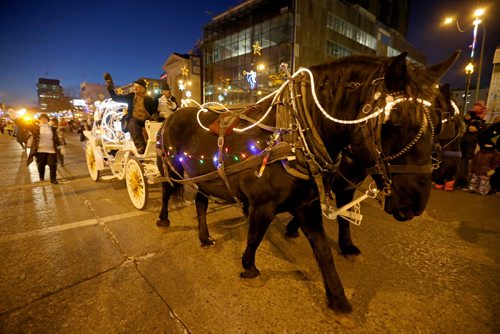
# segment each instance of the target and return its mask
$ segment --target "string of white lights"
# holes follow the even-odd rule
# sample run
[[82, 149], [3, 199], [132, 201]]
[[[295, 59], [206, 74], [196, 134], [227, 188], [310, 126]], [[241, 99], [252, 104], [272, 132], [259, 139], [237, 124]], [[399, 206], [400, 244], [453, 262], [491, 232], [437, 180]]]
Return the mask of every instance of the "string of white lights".
[[[304, 72], [309, 76], [311, 84], [311, 91], [315, 104], [322, 113], [324, 117], [336, 123], [345, 124], [357, 124], [365, 122], [370, 119], [377, 117], [384, 112], [386, 120], [387, 119], [393, 107], [397, 104], [406, 101], [413, 101], [413, 98], [403, 98], [393, 99], [390, 95], [386, 100], [386, 104], [384, 108], [376, 108], [374, 112], [362, 118], [354, 120], [345, 120], [336, 118], [332, 116], [324, 109], [316, 95], [314, 77], [311, 71], [307, 68], [301, 67], [290, 77], [294, 78]], [[273, 96], [273, 99], [269, 107], [262, 117], [254, 123], [244, 128], [234, 128], [234, 132], [243, 132], [260, 124], [268, 115], [274, 105], [275, 100], [286, 86], [289, 85], [291, 80], [288, 80], [275, 91], [269, 94], [257, 101], [258, 104]], [[207, 112], [206, 107], [215, 105], [223, 108], [223, 111], [211, 110], [214, 112], [222, 114], [230, 111], [225, 106], [218, 102], [209, 102], [201, 104], [189, 98], [187, 103], [192, 102], [199, 106], [200, 108], [197, 115], [197, 120], [200, 126], [207, 131], [211, 131], [201, 123], [199, 116], [201, 112]], [[428, 107], [432, 105], [429, 101], [418, 98], [414, 100]]]

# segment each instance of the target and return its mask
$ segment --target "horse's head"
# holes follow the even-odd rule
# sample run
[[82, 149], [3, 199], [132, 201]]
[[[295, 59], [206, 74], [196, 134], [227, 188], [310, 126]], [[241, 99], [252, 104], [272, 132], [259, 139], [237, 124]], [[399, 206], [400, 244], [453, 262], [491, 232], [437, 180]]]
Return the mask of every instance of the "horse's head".
[[385, 196], [384, 210], [400, 221], [405, 221], [421, 214], [425, 208], [430, 194], [432, 165], [431, 157], [434, 137], [441, 129], [441, 113], [433, 108], [433, 102], [441, 93], [437, 88], [436, 83], [456, 59], [458, 53], [441, 63], [428, 68], [422, 68], [406, 63], [406, 52], [398, 56], [386, 59], [375, 79], [365, 88], [369, 93], [361, 96], [366, 96], [363, 107], [357, 117], [359, 119], [372, 115], [379, 114], [352, 128], [350, 149], [353, 156], [367, 167], [367, 173], [372, 175], [378, 187]]
[[454, 138], [459, 137], [465, 132], [465, 123], [460, 115], [460, 111], [455, 101], [451, 97], [449, 88], [449, 84], [439, 85], [439, 94], [434, 98], [433, 109], [442, 115], [441, 128], [436, 133], [436, 138], [441, 141], [441, 140], [448, 141]]

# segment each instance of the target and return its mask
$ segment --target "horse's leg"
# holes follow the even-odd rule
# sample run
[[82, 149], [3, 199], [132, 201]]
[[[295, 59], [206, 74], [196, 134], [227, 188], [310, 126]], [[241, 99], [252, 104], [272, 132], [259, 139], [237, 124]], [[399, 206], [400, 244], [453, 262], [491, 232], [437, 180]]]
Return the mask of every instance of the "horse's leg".
[[[353, 261], [357, 260], [361, 252], [359, 248], [354, 245], [350, 233], [350, 222], [344, 218], [338, 215], [337, 220], [339, 227], [339, 233], [338, 238], [339, 246], [342, 255], [348, 259]], [[347, 189], [335, 192], [336, 199], [336, 203], [337, 207], [341, 207], [347, 204], [353, 200], [355, 189]]]
[[[298, 230], [299, 228], [299, 221], [295, 217], [294, 215], [288, 224], [287, 223], [285, 235], [288, 238], [298, 238], [299, 236]], [[292, 215], [294, 214], [292, 213], [291, 213]]]
[[215, 241], [210, 237], [207, 224], [206, 217], [207, 210], [209, 201], [208, 197], [199, 192], [198, 191], [195, 198], [195, 202], [196, 208], [198, 221], [199, 239], [201, 242], [203, 247], [215, 245]]
[[309, 205], [307, 205], [296, 211], [295, 217], [299, 223], [300, 227], [307, 238], [313, 250], [316, 259], [320, 268], [324, 282], [328, 302], [328, 306], [333, 310], [335, 320], [344, 326], [351, 328], [355, 326], [352, 314], [352, 307], [349, 301], [345, 295], [344, 289], [341, 281], [335, 268], [334, 261], [331, 249], [323, 227], [320, 201], [317, 200]]
[[250, 207], [248, 220], [249, 224], [247, 239], [247, 246], [242, 257], [242, 265], [244, 269], [244, 272], [240, 273], [240, 277], [245, 278], [255, 278], [261, 274], [255, 265], [255, 254], [270, 224], [274, 218], [275, 205], [267, 203], [258, 206], [252, 205]]
[[168, 218], [168, 206], [169, 200], [172, 194], [174, 189], [172, 185], [167, 182], [163, 182], [162, 185], [162, 204], [160, 212], [159, 218], [156, 223], [157, 227], [162, 228], [167, 228], [170, 226], [170, 222]]

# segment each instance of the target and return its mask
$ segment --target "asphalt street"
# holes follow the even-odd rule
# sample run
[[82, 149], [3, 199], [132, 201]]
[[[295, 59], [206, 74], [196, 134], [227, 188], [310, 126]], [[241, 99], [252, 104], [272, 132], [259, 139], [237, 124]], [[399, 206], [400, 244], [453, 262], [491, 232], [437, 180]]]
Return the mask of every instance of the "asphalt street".
[[58, 166], [59, 185], [39, 181], [35, 164], [26, 167], [26, 155], [13, 137], [0, 135], [0, 333], [439, 333], [500, 333], [500, 196], [481, 196], [463, 191], [446, 192], [434, 190], [424, 215], [400, 224], [370, 200], [362, 204], [363, 223], [351, 228], [354, 242], [362, 249], [362, 261], [352, 262], [339, 255], [335, 222], [324, 222], [332, 247], [336, 266], [354, 310], [356, 329], [348, 330], [337, 324], [327, 309], [322, 278], [305, 237], [289, 240], [284, 237], [284, 227], [291, 216], [284, 214], [276, 216], [256, 256], [256, 264], [262, 275], [256, 280], [240, 280], [241, 259], [246, 243], [247, 224], [238, 207], [210, 202], [208, 221], [210, 230], [217, 243], [213, 248], [202, 248], [198, 240], [195, 208], [191, 197], [171, 205], [171, 229], [166, 233], [158, 233], [154, 224], [159, 212], [161, 192], [159, 186], [153, 186], [147, 208], [143, 211], [135, 210], [128, 197], [125, 181], [109, 180], [93, 182], [87, 173], [84, 152], [76, 134], [69, 134], [65, 166]]

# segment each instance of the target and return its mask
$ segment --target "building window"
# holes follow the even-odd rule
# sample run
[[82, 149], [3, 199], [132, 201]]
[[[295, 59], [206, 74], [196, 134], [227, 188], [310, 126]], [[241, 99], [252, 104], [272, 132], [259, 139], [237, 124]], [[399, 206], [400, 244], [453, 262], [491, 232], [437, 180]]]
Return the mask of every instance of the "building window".
[[347, 56], [354, 54], [354, 51], [337, 43], [333, 42], [334, 41], [327, 40], [327, 47], [326, 53], [331, 56], [338, 58], [339, 58]]
[[356, 42], [373, 50], [377, 50], [377, 39], [373, 36], [350, 23], [344, 20], [330, 12], [328, 12], [327, 27], [332, 30], [339, 33]]

